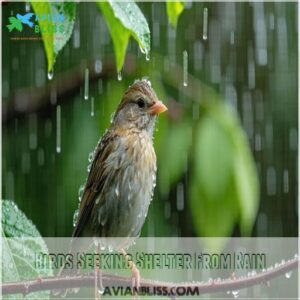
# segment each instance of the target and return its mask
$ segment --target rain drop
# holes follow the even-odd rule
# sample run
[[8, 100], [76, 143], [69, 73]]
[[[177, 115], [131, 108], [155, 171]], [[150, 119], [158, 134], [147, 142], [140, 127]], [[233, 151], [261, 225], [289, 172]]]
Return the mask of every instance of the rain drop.
[[76, 209], [75, 213], [74, 211], [73, 220], [73, 227], [75, 227], [77, 223], [79, 214], [79, 209]]
[[30, 11], [30, 3], [27, 1], [26, 0], [25, 7], [25, 11], [28, 12]]
[[91, 97], [91, 115], [93, 118], [94, 114], [94, 97]]
[[53, 70], [50, 70], [47, 75], [48, 79], [48, 80], [52, 80], [54, 74]]
[[184, 51], [183, 52], [183, 86], [186, 87], [188, 86], [188, 54], [186, 50]]
[[56, 152], [59, 153], [61, 152], [61, 109], [60, 105], [57, 105], [56, 110]]
[[87, 100], [88, 100], [89, 96], [89, 70], [87, 67], [85, 70], [85, 76], [84, 91], [84, 99]]
[[103, 295], [105, 290], [102, 286], [98, 288], [98, 291], [99, 295]]
[[286, 273], [285, 274], [285, 278], [289, 279], [290, 277], [291, 279], [292, 272], [291, 271]]
[[208, 9], [206, 8], [204, 8], [203, 15], [203, 40], [207, 40], [208, 24]]
[[102, 69], [102, 61], [100, 60], [96, 60], [94, 68], [95, 68], [95, 72], [98, 74], [101, 73]]
[[118, 185], [115, 189], [115, 193], [118, 198], [119, 196], [119, 190]]
[[118, 82], [119, 81], [123, 80], [122, 79], [122, 74], [120, 70], [117, 75]]
[[238, 290], [234, 290], [233, 289], [232, 294], [234, 297], [234, 298], [238, 298], [239, 292]]
[[72, 288], [72, 292], [75, 294], [78, 294], [80, 290], [80, 288], [78, 287], [76, 288]]
[[149, 61], [150, 60], [150, 56], [149, 52], [146, 52], [146, 61]]

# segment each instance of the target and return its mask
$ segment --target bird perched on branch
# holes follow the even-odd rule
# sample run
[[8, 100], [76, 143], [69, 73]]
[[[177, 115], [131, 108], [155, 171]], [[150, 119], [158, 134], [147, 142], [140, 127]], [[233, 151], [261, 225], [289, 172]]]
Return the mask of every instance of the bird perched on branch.
[[[153, 145], [153, 133], [157, 115], [167, 110], [166, 106], [157, 98], [156, 94], [148, 80], [144, 79], [134, 82], [125, 93], [115, 113], [110, 127], [99, 142], [94, 152], [88, 177], [85, 185], [80, 204], [78, 217], [73, 234], [73, 238], [90, 236], [104, 238], [121, 237], [122, 244], [113, 245], [126, 256], [124, 249], [134, 238], [138, 237], [145, 220], [155, 185], [156, 175], [156, 157]], [[136, 285], [138, 287], [139, 275], [138, 270], [132, 264], [132, 270]]]

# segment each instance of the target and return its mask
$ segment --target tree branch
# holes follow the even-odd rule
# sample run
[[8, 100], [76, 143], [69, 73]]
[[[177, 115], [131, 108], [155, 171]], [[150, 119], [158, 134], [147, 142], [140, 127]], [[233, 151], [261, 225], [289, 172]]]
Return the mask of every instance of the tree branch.
[[[157, 281], [146, 279], [141, 279], [141, 287], [149, 287], [147, 288], [161, 287], [167, 290], [172, 296], [176, 296], [176, 288], [197, 288], [199, 294], [238, 290], [259, 284], [268, 284], [270, 280], [290, 272], [298, 267], [299, 261], [298, 256], [282, 264], [251, 276], [236, 278], [233, 276], [230, 278], [222, 280], [210, 280], [204, 283], [176, 283]], [[89, 274], [87, 275], [64, 277], [55, 277], [39, 278], [35, 280], [18, 282], [3, 283], [1, 287], [3, 295], [21, 293], [26, 296], [28, 293], [46, 290], [50, 290], [64, 288], [87, 287], [94, 286], [95, 281], [94, 274]], [[103, 274], [102, 279], [104, 286], [122, 286], [126, 287], [131, 286], [131, 278], [124, 277], [107, 274]]]

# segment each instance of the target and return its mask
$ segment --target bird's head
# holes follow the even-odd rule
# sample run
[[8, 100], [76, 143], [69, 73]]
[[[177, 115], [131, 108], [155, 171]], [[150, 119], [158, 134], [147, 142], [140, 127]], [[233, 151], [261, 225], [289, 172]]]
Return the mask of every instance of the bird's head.
[[156, 116], [161, 113], [167, 110], [167, 107], [160, 101], [158, 99], [155, 92], [151, 86], [151, 83], [147, 79], [143, 79], [134, 82], [128, 89], [125, 93], [118, 107], [114, 117], [113, 124], [118, 127], [125, 129], [135, 128], [141, 130], [145, 130], [152, 134], [155, 122]]

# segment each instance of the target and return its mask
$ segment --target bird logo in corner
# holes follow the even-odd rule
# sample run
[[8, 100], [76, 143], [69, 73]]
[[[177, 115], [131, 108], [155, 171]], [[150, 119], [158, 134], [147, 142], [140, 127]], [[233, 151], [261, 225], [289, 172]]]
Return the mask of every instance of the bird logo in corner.
[[16, 17], [9, 17], [9, 20], [10, 24], [8, 25], [6, 25], [10, 33], [13, 29], [15, 29], [21, 32], [23, 29], [22, 23], [23, 24], [27, 25], [32, 28], [34, 24], [34, 23], [30, 21], [31, 17], [35, 14], [33, 13], [28, 13], [24, 15], [18, 14], [17, 13]]

